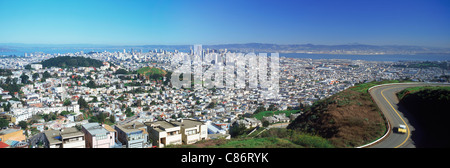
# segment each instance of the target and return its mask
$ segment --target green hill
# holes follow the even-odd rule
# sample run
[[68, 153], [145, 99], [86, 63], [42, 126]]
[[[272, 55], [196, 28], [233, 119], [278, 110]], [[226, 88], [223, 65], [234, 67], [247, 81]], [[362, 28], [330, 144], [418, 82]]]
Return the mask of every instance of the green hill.
[[157, 79], [159, 80], [167, 74], [167, 72], [166, 71], [159, 68], [153, 67], [144, 67], [137, 70], [137, 73], [143, 76], [144, 76], [149, 79]]
[[256, 137], [243, 137], [228, 139], [216, 139], [212, 140], [200, 141], [194, 144], [188, 145], [173, 145], [167, 146], [173, 148], [333, 148], [334, 146], [327, 140], [319, 136], [315, 136], [303, 133], [293, 130], [282, 128], [274, 128], [267, 130]]
[[370, 87], [387, 83], [394, 83], [409, 82], [405, 81], [391, 80], [393, 81], [377, 81], [359, 84], [356, 85], [327, 98], [317, 101], [311, 106], [305, 109], [303, 114], [296, 118], [287, 128], [315, 135], [318, 135], [328, 140], [336, 147], [355, 147], [369, 143], [383, 135], [386, 131], [386, 121], [378, 107], [372, 100], [368, 90]]
[[45, 60], [40, 63], [44, 67], [58, 67], [63, 68], [82, 67], [98, 67], [96, 68], [103, 66], [103, 61], [98, 60], [89, 58], [81, 57], [61, 56], [60, 57], [56, 57]]

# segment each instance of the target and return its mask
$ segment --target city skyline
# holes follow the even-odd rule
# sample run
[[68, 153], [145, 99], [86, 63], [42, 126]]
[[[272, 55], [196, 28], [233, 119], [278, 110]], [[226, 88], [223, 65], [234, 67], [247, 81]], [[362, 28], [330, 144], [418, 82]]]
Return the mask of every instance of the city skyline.
[[134, 1], [130, 2], [114, 1], [66, 1], [62, 2], [54, 1], [0, 1], [0, 15], [5, 16], [0, 18], [0, 24], [6, 25], [0, 28], [0, 43], [47, 44], [83, 44], [106, 45], [178, 45], [201, 44], [209, 45], [220, 44], [267, 43], [272, 44], [305, 44], [309, 43], [327, 45], [350, 44], [356, 43], [374, 45], [405, 45], [439, 47], [450, 48], [450, 42], [449, 1], [388, 1], [366, 2], [352, 1], [338, 2], [321, 0], [323, 1], [243, 1], [228, 1], [224, 2], [212, 1]]

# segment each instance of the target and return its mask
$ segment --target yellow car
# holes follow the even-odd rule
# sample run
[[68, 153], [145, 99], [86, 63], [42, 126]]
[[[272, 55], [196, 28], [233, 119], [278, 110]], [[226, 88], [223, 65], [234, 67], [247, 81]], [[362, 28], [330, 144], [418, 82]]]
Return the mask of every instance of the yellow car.
[[399, 127], [397, 127], [397, 133], [400, 133], [405, 134], [406, 132], [406, 126], [404, 125], [399, 125]]

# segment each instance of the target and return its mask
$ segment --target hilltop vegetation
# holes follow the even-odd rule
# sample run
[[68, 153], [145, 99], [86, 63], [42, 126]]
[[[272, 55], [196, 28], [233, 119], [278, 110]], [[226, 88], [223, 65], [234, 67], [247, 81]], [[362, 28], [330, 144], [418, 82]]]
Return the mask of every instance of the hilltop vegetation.
[[285, 110], [281, 111], [263, 111], [255, 114], [252, 116], [259, 120], [262, 120], [264, 116], [265, 117], [276, 115], [283, 113], [287, 115], [285, 116], [288, 117], [292, 114], [300, 112], [300, 110]]
[[153, 67], [145, 67], [138, 69], [137, 72], [139, 75], [144, 76], [148, 79], [158, 80], [162, 80], [162, 79], [168, 72], [159, 68]]
[[45, 60], [40, 63], [44, 68], [47, 67], [58, 67], [63, 68], [82, 67], [98, 67], [96, 68], [103, 66], [103, 61], [98, 60], [89, 58], [81, 57], [61, 56], [60, 57], [56, 57]]
[[201, 141], [191, 145], [173, 145], [168, 147], [193, 148], [330, 148], [334, 147], [329, 141], [321, 137], [283, 128], [273, 128], [264, 132], [257, 137], [245, 137], [247, 138], [242, 137], [230, 139], [229, 140], [223, 139], [217, 139], [213, 140]]
[[[448, 140], [450, 137], [450, 133], [448, 129], [447, 121], [450, 117], [450, 113], [448, 111], [450, 108], [450, 87], [411, 87], [413, 88], [408, 88], [396, 94], [400, 100], [400, 104], [407, 110], [408, 114], [412, 115], [423, 130], [423, 136], [422, 142], [417, 144], [417, 147], [450, 147], [450, 141]], [[413, 135], [412, 139], [415, 139], [414, 134]]]
[[293, 121], [287, 128], [304, 132], [314, 135], [318, 135], [330, 141], [335, 147], [355, 147], [369, 143], [383, 135], [386, 131], [386, 121], [378, 107], [372, 100], [368, 91], [369, 87], [387, 83], [394, 83], [409, 82], [407, 81], [390, 80], [392, 81], [377, 81], [366, 83], [358, 84], [334, 95], [328, 98], [317, 101], [311, 106], [305, 109], [304, 113]]
[[380, 137], [385, 133], [386, 129], [385, 121], [376, 105], [371, 100], [370, 95], [350, 90], [345, 90], [328, 98], [319, 101], [315, 103], [309, 108], [306, 109], [304, 113], [295, 119], [287, 128], [297, 130], [315, 135], [318, 135], [330, 141], [335, 147], [356, 147], [370, 142]]

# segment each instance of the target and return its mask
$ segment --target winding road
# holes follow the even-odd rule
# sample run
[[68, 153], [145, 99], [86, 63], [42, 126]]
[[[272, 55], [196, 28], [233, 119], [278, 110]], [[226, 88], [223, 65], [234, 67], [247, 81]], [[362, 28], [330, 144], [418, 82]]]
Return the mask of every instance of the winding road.
[[[422, 86], [450, 86], [450, 85], [446, 84], [424, 83], [397, 83], [393, 84], [378, 85], [374, 87], [369, 90], [371, 96], [389, 122], [389, 132], [378, 142], [368, 146], [372, 148], [415, 148], [415, 144], [410, 138], [412, 133], [415, 129], [410, 123], [410, 121], [403, 115], [408, 113], [402, 108], [399, 109], [398, 105], [399, 101], [395, 93], [409, 87]], [[401, 134], [393, 132], [393, 128], [397, 127], [401, 124], [406, 126], [407, 130], [405, 134]]]

